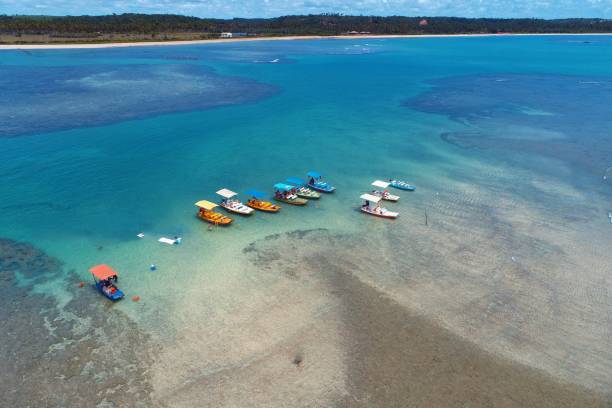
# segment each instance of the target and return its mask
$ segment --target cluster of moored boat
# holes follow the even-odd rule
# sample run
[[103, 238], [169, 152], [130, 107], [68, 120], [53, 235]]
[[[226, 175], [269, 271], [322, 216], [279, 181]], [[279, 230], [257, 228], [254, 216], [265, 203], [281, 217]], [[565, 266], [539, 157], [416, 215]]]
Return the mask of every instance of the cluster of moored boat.
[[[255, 211], [272, 212], [277, 212], [281, 209], [280, 205], [264, 200], [265, 193], [255, 190], [249, 190], [244, 193], [251, 197], [244, 203], [237, 199], [238, 193], [225, 188], [215, 192], [222, 198], [218, 204], [207, 200], [200, 200], [194, 204], [199, 208], [197, 216], [203, 220], [215, 225], [228, 225], [234, 220], [230, 217], [214, 210], [219, 206], [231, 213], [247, 216], [252, 215]], [[314, 171], [307, 172], [308, 180], [292, 177], [274, 185], [274, 200], [291, 205], [302, 206], [306, 205], [309, 200], [315, 200], [320, 198], [322, 193], [333, 193], [336, 188], [323, 180], [322, 174]], [[398, 202], [400, 197], [391, 193], [386, 189], [390, 187], [407, 191], [415, 191], [415, 186], [402, 181], [392, 179], [387, 182], [379, 180], [374, 181], [372, 185], [378, 188], [360, 196], [365, 202], [360, 208], [362, 212], [384, 218], [397, 218], [399, 213], [388, 210], [380, 205], [381, 201]]]
[[398, 217], [400, 213], [391, 211], [381, 206], [381, 201], [386, 201], [395, 202], [399, 201], [400, 197], [391, 193], [386, 189], [390, 186], [401, 190], [410, 191], [414, 191], [416, 187], [405, 182], [392, 179], [388, 182], [377, 180], [370, 184], [378, 188], [373, 190], [369, 193], [363, 194], [359, 197], [365, 201], [360, 208], [362, 212], [375, 216], [394, 219]]
[[[194, 204], [199, 208], [197, 216], [203, 220], [215, 225], [228, 225], [233, 221], [231, 217], [219, 213], [213, 210], [219, 206], [231, 213], [247, 216], [253, 214], [256, 210], [266, 212], [278, 212], [281, 208], [280, 206], [263, 200], [266, 194], [256, 190], [249, 190], [244, 193], [250, 196], [248, 201], [244, 203], [237, 199], [238, 193], [225, 188], [216, 192], [221, 198], [219, 204], [202, 199]], [[274, 200], [292, 205], [302, 206], [307, 204], [309, 200], [321, 198], [321, 193], [333, 193], [335, 188], [324, 181], [320, 173], [312, 171], [307, 173], [308, 181], [300, 178], [292, 177], [283, 182], [274, 185]]]
[[[239, 194], [226, 188], [224, 188], [216, 192], [222, 200], [217, 204], [203, 199], [194, 204], [199, 208], [197, 216], [203, 220], [215, 225], [229, 225], [233, 219], [213, 210], [220, 206], [229, 212], [247, 216], [252, 214], [256, 211], [271, 212], [278, 212], [281, 207], [268, 201], [264, 201], [265, 193], [254, 190], [245, 191], [251, 198], [244, 204], [235, 197]], [[312, 171], [307, 174], [308, 180], [293, 177], [274, 185], [274, 200], [292, 205], [302, 206], [307, 204], [309, 200], [320, 199], [322, 193], [333, 193], [335, 188], [323, 180], [320, 173]], [[360, 208], [362, 212], [372, 215], [385, 218], [397, 218], [399, 213], [388, 210], [380, 205], [381, 201], [398, 202], [400, 197], [392, 194], [386, 189], [390, 186], [401, 190], [414, 191], [415, 187], [402, 181], [394, 180], [387, 182], [377, 180], [370, 184], [377, 188], [359, 197], [366, 202]], [[110, 266], [103, 264], [92, 267], [90, 271], [94, 278], [95, 286], [104, 296], [114, 301], [124, 298], [124, 293], [117, 287], [118, 275]], [[180, 237], [173, 240], [162, 237], [159, 242], [175, 244], [180, 243]], [[133, 300], [137, 301], [139, 297], [134, 295]], [[151, 270], [155, 270], [155, 265], [151, 265]], [[139, 238], [145, 237], [141, 232]]]

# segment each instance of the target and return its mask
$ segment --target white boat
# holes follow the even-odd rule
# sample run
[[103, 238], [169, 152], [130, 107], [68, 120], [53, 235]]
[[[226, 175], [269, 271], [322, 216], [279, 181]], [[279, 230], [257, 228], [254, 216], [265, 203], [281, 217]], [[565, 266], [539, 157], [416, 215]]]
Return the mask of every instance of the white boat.
[[215, 193], [219, 195], [224, 198], [219, 205], [228, 211], [231, 212], [243, 215], [250, 215], [256, 211], [254, 209], [247, 206], [238, 200], [233, 198], [238, 194], [228, 189], [224, 188]]
[[[396, 195], [391, 194], [386, 190], [374, 190], [373, 189], [372, 194], [377, 196], [379, 197], [383, 200], [396, 202], [399, 201], [400, 197]], [[371, 183], [371, 184], [376, 187], [380, 187], [384, 189], [386, 189], [390, 184], [389, 182], [385, 182], [380, 180], [377, 180]]]
[[[366, 202], [359, 208], [363, 212], [375, 216], [386, 218], [394, 219], [398, 217], [400, 213], [390, 211], [385, 208], [380, 207], [379, 203], [381, 200], [381, 198], [374, 195], [368, 194], [364, 194], [359, 197]], [[373, 202], [376, 206], [371, 206]]]

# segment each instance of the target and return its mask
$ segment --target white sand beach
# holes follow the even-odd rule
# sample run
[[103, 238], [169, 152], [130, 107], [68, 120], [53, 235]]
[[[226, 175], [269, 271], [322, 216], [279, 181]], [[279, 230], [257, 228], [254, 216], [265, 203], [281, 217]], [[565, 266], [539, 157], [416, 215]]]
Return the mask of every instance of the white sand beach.
[[33, 49], [86, 49], [128, 47], [157, 46], [184, 45], [219, 43], [247, 42], [256, 41], [278, 41], [309, 40], [328, 39], [332, 40], [379, 39], [406, 38], [450, 38], [515, 36], [607, 36], [612, 35], [612, 33], [577, 33], [573, 34], [559, 33], [526, 33], [522, 34], [510, 33], [503, 33], [501, 34], [445, 34], [391, 35], [348, 35], [326, 36], [293, 36], [271, 37], [231, 38], [199, 40], [177, 41], [148, 41], [126, 42], [85, 43], [29, 44], [0, 44], [0, 50]]

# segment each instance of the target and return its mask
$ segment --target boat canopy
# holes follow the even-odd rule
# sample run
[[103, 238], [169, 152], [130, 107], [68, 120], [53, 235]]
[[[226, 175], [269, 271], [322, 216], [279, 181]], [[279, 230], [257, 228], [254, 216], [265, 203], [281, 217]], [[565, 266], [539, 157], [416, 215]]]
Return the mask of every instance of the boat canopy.
[[372, 202], [377, 203], [381, 200], [381, 198], [370, 194], [364, 194], [360, 196], [361, 199]]
[[318, 179], [322, 177], [323, 176], [319, 173], [315, 171], [309, 171], [307, 174], [307, 176], [312, 177], [316, 179]]
[[389, 182], [385, 182], [380, 180], [377, 180], [371, 183], [374, 187], [375, 186], [383, 188], [387, 188], [390, 184]]
[[287, 183], [299, 186], [302, 186], [306, 184], [306, 181], [300, 178], [294, 177], [290, 177], [292, 178], [287, 178], [286, 181]]
[[244, 193], [254, 197], [259, 199], [264, 198], [266, 194], [257, 190], [248, 190]]
[[217, 194], [225, 198], [229, 198], [228, 199], [237, 195], [237, 193], [225, 188], [216, 192], [216, 194]]
[[202, 208], [206, 210], [211, 210], [218, 206], [218, 205], [209, 201], [205, 200], [202, 200], [195, 203], [195, 204], [197, 207]]
[[115, 271], [109, 266], [105, 264], [101, 264], [90, 268], [90, 272], [91, 272], [93, 276], [100, 280], [106, 280], [112, 277], [118, 276], [117, 272]]
[[282, 183], [278, 183], [273, 186], [275, 188], [273, 189], [284, 191], [289, 191], [293, 189], [294, 187], [290, 185]]

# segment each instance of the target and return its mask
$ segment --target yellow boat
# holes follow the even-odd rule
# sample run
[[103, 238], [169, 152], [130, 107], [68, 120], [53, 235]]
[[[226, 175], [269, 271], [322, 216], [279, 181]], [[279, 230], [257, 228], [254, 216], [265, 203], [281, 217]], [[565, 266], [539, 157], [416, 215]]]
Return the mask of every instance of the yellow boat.
[[202, 200], [195, 203], [199, 210], [197, 214], [197, 217], [212, 224], [217, 225], [228, 225], [232, 222], [232, 218], [226, 216], [216, 212], [212, 211], [212, 210], [219, 205], [205, 200]]
[[245, 204], [248, 206], [257, 210], [268, 212], [278, 212], [281, 207], [270, 202], [260, 200], [266, 195], [264, 193], [254, 190], [250, 190], [245, 192], [253, 197]]

